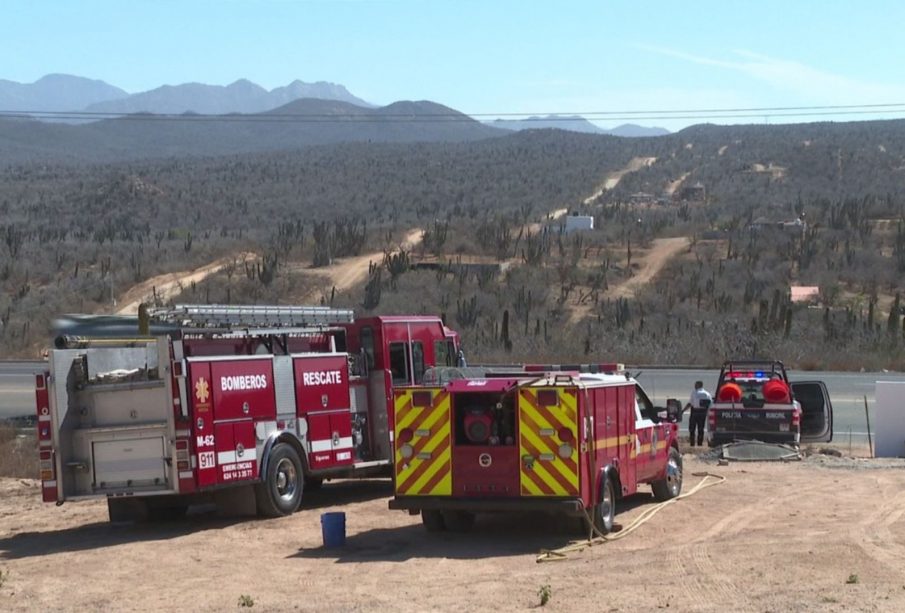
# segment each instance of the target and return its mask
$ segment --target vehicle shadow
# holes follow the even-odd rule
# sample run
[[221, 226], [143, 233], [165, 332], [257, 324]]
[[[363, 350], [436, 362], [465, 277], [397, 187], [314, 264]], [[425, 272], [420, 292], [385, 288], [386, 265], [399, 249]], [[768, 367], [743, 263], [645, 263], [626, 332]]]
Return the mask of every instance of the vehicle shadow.
[[[207, 502], [191, 505], [186, 517], [172, 520], [134, 523], [101, 521], [45, 531], [34, 531], [22, 532], [0, 539], [0, 559], [18, 559], [58, 553], [100, 549], [131, 543], [167, 540], [211, 530], [217, 530], [244, 522], [263, 521], [282, 521], [288, 518], [269, 520], [249, 515], [242, 515]], [[369, 480], [346, 480], [326, 483], [319, 489], [305, 492], [300, 513], [328, 507], [336, 507], [390, 496], [392, 492], [392, 481], [373, 479]]]
[[101, 549], [131, 543], [169, 540], [206, 530], [219, 529], [239, 522], [242, 519], [218, 517], [215, 513], [208, 512], [176, 520], [144, 523], [116, 522], [97, 522], [60, 529], [36, 532], [22, 532], [0, 539], [0, 559], [19, 559], [51, 554]]
[[349, 479], [326, 482], [318, 489], [308, 489], [304, 490], [301, 512], [306, 510], [317, 509], [367, 501], [379, 498], [389, 498], [393, 493], [392, 479], [366, 479], [356, 480]]
[[[415, 558], [437, 558], [470, 559], [531, 554], [546, 549], [556, 549], [587, 538], [587, 529], [579, 518], [536, 512], [479, 514], [471, 530], [460, 532], [447, 532], [428, 533], [419, 521], [403, 526], [388, 528], [374, 528], [347, 535], [345, 545], [337, 548], [318, 547], [301, 549], [288, 558], [327, 559], [337, 563], [386, 562], [403, 562]], [[651, 494], [640, 494], [621, 501], [618, 512], [623, 513], [653, 503]], [[622, 529], [617, 515], [616, 531]]]

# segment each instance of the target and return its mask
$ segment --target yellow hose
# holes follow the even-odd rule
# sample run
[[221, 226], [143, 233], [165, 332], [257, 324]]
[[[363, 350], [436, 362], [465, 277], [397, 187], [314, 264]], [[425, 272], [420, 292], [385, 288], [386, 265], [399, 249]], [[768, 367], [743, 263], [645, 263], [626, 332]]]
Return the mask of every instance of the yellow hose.
[[597, 529], [590, 515], [586, 509], [584, 511], [586, 523], [590, 526], [588, 539], [571, 543], [563, 547], [550, 550], [542, 549], [535, 561], [539, 562], [562, 560], [566, 558], [568, 553], [582, 550], [595, 545], [624, 538], [645, 523], [663, 508], [680, 500], [691, 496], [703, 489], [722, 483], [727, 479], [723, 476], [707, 472], [692, 473], [692, 476], [704, 477], [691, 490], [676, 497], [662, 502], [645, 510], [626, 527], [617, 533], [604, 535]]

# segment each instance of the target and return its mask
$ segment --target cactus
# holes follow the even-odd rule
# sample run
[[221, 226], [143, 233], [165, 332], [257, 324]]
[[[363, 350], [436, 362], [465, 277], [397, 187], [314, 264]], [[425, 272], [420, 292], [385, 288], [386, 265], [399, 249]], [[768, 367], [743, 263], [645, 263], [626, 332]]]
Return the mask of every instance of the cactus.
[[500, 339], [506, 351], [511, 352], [513, 345], [509, 333], [509, 311], [507, 308], [503, 313], [500, 335]]
[[378, 306], [380, 302], [382, 290], [382, 268], [377, 267], [373, 269], [369, 276], [368, 281], [364, 289], [365, 296], [361, 305], [368, 310], [372, 310]]
[[456, 321], [461, 327], [466, 328], [474, 326], [477, 320], [478, 311], [477, 304], [477, 296], [473, 295], [470, 300], [457, 300], [457, 304]]

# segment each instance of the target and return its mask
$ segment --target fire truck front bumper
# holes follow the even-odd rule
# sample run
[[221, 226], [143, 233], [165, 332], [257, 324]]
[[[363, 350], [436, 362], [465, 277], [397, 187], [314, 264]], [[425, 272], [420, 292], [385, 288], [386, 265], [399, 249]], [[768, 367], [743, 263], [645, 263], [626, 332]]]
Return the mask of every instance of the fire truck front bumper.
[[406, 510], [412, 514], [416, 514], [424, 510], [459, 510], [479, 513], [492, 512], [545, 511], [579, 516], [583, 514], [584, 504], [580, 498], [524, 498], [520, 497], [506, 498], [456, 497], [419, 497], [396, 497], [390, 500], [388, 505], [390, 510]]

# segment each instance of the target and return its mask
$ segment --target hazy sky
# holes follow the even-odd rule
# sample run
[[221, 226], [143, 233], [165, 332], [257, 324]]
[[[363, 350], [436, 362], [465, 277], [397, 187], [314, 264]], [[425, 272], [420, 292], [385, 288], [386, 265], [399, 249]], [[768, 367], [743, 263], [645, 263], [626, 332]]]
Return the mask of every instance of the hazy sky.
[[[0, 12], [0, 78], [29, 83], [52, 71], [101, 79], [131, 92], [190, 81], [224, 85], [244, 77], [271, 89], [294, 80], [340, 82], [354, 94], [379, 105], [402, 99], [430, 99], [468, 113], [552, 113], [900, 103], [898, 110], [872, 115], [835, 115], [833, 120], [905, 116], [905, 1], [715, 0], [556, 2], [466, 0], [2, 0]], [[755, 117], [736, 120], [713, 118], [716, 123], [801, 121], [813, 118], [766, 118], [757, 111]], [[702, 120], [646, 118], [637, 123], [676, 128]], [[625, 122], [625, 115], [600, 118], [599, 125], [610, 126]]]

